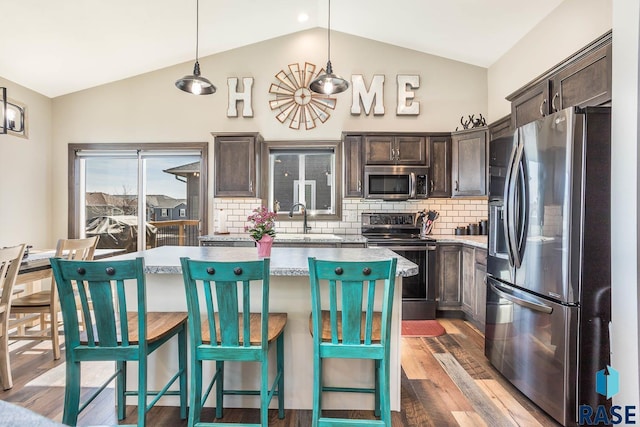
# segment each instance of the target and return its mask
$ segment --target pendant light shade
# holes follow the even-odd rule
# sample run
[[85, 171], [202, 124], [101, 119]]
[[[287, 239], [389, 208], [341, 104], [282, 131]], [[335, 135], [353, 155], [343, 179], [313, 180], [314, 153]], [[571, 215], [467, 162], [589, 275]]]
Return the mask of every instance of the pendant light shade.
[[326, 74], [321, 75], [310, 83], [309, 89], [314, 92], [327, 95], [341, 93], [348, 89], [349, 83], [341, 77], [333, 73], [330, 57], [330, 34], [331, 0], [328, 0], [328, 28], [327, 32], [328, 44], [328, 58], [326, 70]]
[[175, 82], [176, 87], [183, 91], [197, 95], [206, 95], [216, 93], [216, 87], [206, 78], [201, 76], [200, 68], [198, 60], [198, 46], [199, 18], [199, 0], [197, 0], [196, 25], [196, 58], [192, 75], [187, 75]]

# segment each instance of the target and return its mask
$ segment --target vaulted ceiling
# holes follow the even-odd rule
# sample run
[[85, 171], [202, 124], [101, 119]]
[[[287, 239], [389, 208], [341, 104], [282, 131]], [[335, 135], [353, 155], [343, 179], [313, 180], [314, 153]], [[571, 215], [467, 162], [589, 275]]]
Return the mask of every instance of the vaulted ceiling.
[[[0, 0], [0, 11], [3, 17], [0, 27], [0, 76], [50, 97], [54, 97], [195, 59], [196, 0], [67, 0], [49, 1], [27, 0]], [[333, 0], [330, 29], [488, 68], [564, 0]], [[200, 0], [199, 30], [199, 51], [201, 57], [311, 28], [327, 26], [327, 0]], [[305, 22], [298, 19], [301, 13], [309, 16]]]

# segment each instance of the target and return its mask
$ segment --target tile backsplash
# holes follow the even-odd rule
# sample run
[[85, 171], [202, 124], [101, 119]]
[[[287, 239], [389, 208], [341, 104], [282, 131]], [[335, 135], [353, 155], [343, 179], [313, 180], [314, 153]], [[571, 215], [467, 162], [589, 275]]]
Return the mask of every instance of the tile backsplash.
[[[341, 234], [360, 234], [361, 212], [417, 212], [424, 209], [436, 211], [440, 214], [433, 227], [432, 234], [441, 235], [454, 235], [456, 227], [478, 222], [488, 217], [487, 199], [430, 199], [422, 201], [415, 200], [402, 202], [387, 202], [374, 200], [354, 199], [342, 199], [342, 221], [314, 221], [311, 211], [308, 218], [308, 225], [312, 227], [310, 233]], [[226, 198], [213, 198], [213, 219], [210, 229], [211, 235], [215, 231], [219, 210], [223, 209], [226, 214], [226, 225], [229, 232], [234, 233], [244, 233], [244, 227], [247, 223], [246, 219], [253, 209], [261, 205], [261, 199], [241, 198], [234, 199]], [[302, 233], [302, 220], [293, 221], [276, 221], [276, 231], [283, 233]]]

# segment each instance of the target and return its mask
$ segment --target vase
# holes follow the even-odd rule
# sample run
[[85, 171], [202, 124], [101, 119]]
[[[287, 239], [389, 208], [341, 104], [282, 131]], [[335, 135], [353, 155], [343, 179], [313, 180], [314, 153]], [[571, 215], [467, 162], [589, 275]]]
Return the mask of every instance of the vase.
[[258, 256], [261, 258], [270, 257], [273, 239], [270, 235], [264, 235], [260, 240], [256, 241], [257, 248], [258, 252]]

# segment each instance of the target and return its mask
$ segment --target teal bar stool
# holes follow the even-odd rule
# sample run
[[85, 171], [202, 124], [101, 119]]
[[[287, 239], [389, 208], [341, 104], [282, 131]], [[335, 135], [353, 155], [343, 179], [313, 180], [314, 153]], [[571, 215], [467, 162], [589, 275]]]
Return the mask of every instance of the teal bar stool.
[[[391, 416], [389, 396], [390, 390], [390, 347], [391, 323], [397, 259], [378, 261], [357, 262], [317, 260], [308, 257], [311, 288], [311, 298], [312, 308], [310, 329], [313, 337], [314, 349], [314, 367], [312, 419], [312, 427], [360, 425], [391, 427]], [[374, 361], [374, 388], [363, 388], [337, 387], [323, 384], [322, 373], [323, 360], [328, 358], [347, 359], [366, 359]], [[374, 414], [381, 420], [357, 420], [322, 417], [322, 392], [342, 392], [373, 393], [375, 404]], [[328, 292], [322, 293], [321, 282], [327, 282]], [[381, 307], [380, 311], [373, 311], [377, 304]]]
[[[125, 419], [125, 396], [138, 396], [138, 426], [145, 426], [147, 412], [163, 395], [180, 395], [180, 411], [182, 419], [186, 419], [187, 389], [187, 314], [176, 312], [147, 312], [144, 266], [143, 258], [121, 261], [73, 261], [51, 257], [51, 264], [59, 295], [64, 327], [66, 360], [66, 378], [63, 423], [75, 427], [80, 412], [115, 378], [118, 415], [119, 420]], [[178, 370], [160, 391], [150, 391], [147, 387], [148, 366], [147, 357], [174, 336], [178, 338]], [[116, 361], [116, 372], [82, 403], [80, 403], [81, 381], [81, 361]], [[128, 390], [126, 384], [127, 364], [130, 360], [138, 363], [138, 390]], [[136, 302], [128, 301], [125, 292], [125, 281], [136, 281]], [[78, 316], [81, 311], [86, 328], [80, 329]], [[179, 390], [168, 390], [176, 381], [179, 385]], [[134, 306], [135, 311], [129, 312], [129, 303]], [[148, 404], [148, 396], [155, 396]]]
[[[189, 426], [268, 426], [268, 406], [275, 395], [278, 399], [278, 417], [284, 419], [284, 331], [287, 320], [287, 313], [269, 313], [269, 270], [270, 262], [268, 258], [259, 261], [225, 262], [199, 261], [181, 258], [182, 269], [186, 291], [188, 308], [191, 364], [191, 380]], [[249, 395], [260, 396], [260, 424], [250, 424], [202, 422], [200, 418], [202, 407], [212, 389], [216, 384], [216, 420], [223, 417], [223, 395]], [[231, 390], [224, 387], [224, 361], [257, 362], [261, 363], [260, 390]], [[216, 361], [214, 374], [203, 395], [202, 382], [203, 361]], [[268, 352], [275, 343], [276, 350], [276, 376], [270, 384], [268, 377]], [[257, 298], [260, 312], [251, 312], [251, 297]]]

